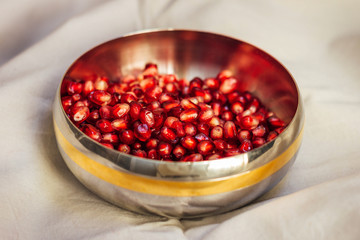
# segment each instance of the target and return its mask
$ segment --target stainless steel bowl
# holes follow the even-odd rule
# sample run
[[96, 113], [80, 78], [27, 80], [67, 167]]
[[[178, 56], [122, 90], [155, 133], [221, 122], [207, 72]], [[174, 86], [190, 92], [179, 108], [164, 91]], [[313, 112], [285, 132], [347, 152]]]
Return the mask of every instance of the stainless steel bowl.
[[281, 180], [295, 159], [301, 143], [304, 120], [304, 113], [300, 94], [296, 84], [289, 72], [273, 57], [250, 44], [226, 36], [205, 32], [182, 30], [156, 30], [127, 35], [100, 45], [87, 52], [74, 62], [64, 75], [79, 78], [94, 72], [115, 79], [127, 74], [136, 72], [142, 69], [147, 62], [157, 63], [161, 73], [174, 73], [183, 78], [191, 79], [196, 76], [204, 78], [214, 76], [223, 69], [229, 69], [238, 77], [244, 80], [242, 88], [248, 89], [288, 124], [287, 128], [274, 140], [250, 152], [231, 157], [216, 160], [197, 162], [171, 162], [146, 159], [118, 152], [105, 147], [89, 138], [70, 122], [61, 105], [59, 90], [56, 95], [53, 112], [54, 126], [59, 150], [68, 167], [83, 184], [96, 194], [116, 205], [139, 213], [188, 218], [221, 213], [243, 206], [269, 190]]

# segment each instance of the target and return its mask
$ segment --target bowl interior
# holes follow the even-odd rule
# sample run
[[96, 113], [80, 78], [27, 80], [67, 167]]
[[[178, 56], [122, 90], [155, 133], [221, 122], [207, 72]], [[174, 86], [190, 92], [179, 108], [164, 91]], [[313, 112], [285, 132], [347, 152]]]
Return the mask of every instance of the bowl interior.
[[296, 112], [298, 104], [298, 90], [290, 74], [278, 61], [265, 52], [245, 42], [224, 36], [210, 33], [184, 30], [162, 31], [155, 31], [138, 33], [122, 37], [97, 46], [80, 57], [69, 69], [65, 75], [75, 78], [80, 78], [91, 74], [105, 75], [115, 81], [128, 74], [135, 74], [143, 69], [146, 63], [157, 63], [160, 73], [174, 73], [180, 78], [185, 78], [189, 80], [195, 77], [207, 78], [214, 77], [222, 70], [227, 69], [231, 70], [236, 77], [240, 79], [239, 90], [248, 90], [258, 97], [268, 107], [287, 123], [291, 121]]

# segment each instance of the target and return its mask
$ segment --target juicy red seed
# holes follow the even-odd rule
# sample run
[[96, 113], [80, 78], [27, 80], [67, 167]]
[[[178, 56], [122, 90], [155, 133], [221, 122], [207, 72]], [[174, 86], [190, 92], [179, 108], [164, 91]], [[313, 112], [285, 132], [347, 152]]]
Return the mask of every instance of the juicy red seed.
[[264, 125], [260, 125], [258, 126], [254, 129], [252, 131], [253, 136], [256, 137], [263, 137], [267, 134], [267, 130]]
[[171, 83], [167, 83], [164, 88], [166, 92], [173, 93], [177, 93], [178, 91], [178, 87], [176, 83], [172, 82]]
[[155, 122], [155, 126], [154, 124], [153, 128], [156, 129], [161, 126], [162, 126], [164, 121], [165, 121], [165, 114], [162, 109], [157, 109], [153, 110], [153, 111]]
[[270, 141], [271, 141], [277, 137], [278, 135], [279, 134], [275, 131], [271, 131], [271, 133], [270, 131], [266, 139], [268, 143]]
[[252, 144], [254, 148], [260, 147], [261, 146], [265, 144], [266, 142], [266, 140], [264, 138], [258, 137], [256, 139], [255, 137], [252, 141]]
[[141, 105], [137, 102], [134, 101], [130, 103], [130, 108], [129, 113], [133, 121], [134, 120], [138, 120], [140, 115], [140, 110], [142, 109]]
[[164, 123], [164, 126], [171, 128], [173, 128], [173, 126], [175, 122], [179, 122], [179, 119], [175, 117], [171, 116], [167, 117]]
[[216, 154], [209, 155], [204, 159], [208, 160], [216, 160], [222, 158], [222, 155], [218, 153], [214, 153]]
[[146, 89], [155, 87], [157, 83], [156, 84], [156, 80], [153, 76], [149, 76], [151, 77], [148, 77], [140, 81], [140, 86], [143, 91], [147, 90]]
[[141, 122], [146, 124], [150, 127], [153, 127], [155, 124], [155, 118], [153, 112], [152, 112], [149, 110], [144, 108], [140, 110], [139, 118]]
[[103, 106], [99, 108], [99, 113], [101, 118], [104, 119], [110, 120], [114, 117], [113, 116], [112, 112], [113, 110], [111, 106], [106, 106], [108, 105], [104, 106]]
[[239, 102], [234, 102], [231, 106], [231, 111], [236, 115], [237, 115], [243, 112], [244, 110], [244, 106]]
[[72, 98], [74, 102], [80, 101], [82, 97], [79, 93], [76, 93], [70, 97]]
[[164, 142], [161, 142], [158, 147], [158, 152], [160, 156], [165, 157], [165, 158], [170, 156], [172, 149], [172, 145], [168, 143]]
[[179, 101], [175, 101], [169, 100], [171, 101], [167, 101], [162, 104], [162, 106], [167, 112], [176, 107], [179, 107], [180, 105]]
[[225, 104], [227, 101], [227, 99], [225, 95], [219, 91], [214, 91], [213, 94], [213, 99], [216, 101], [222, 103], [220, 104]]
[[215, 115], [213, 110], [210, 108], [208, 109], [207, 109], [200, 111], [199, 116], [199, 121], [203, 122], [207, 122], [211, 120], [214, 115]]
[[131, 151], [131, 149], [129, 145], [125, 144], [120, 144], [117, 149], [119, 150], [117, 151], [121, 151], [120, 152], [129, 154]]
[[73, 95], [77, 93], [79, 94], [82, 93], [83, 88], [83, 84], [79, 82], [69, 82], [68, 86], [67, 87], [67, 92], [69, 95]]
[[149, 139], [151, 136], [151, 131], [148, 125], [143, 123], [141, 123], [134, 126], [134, 133], [136, 137], [137, 138], [141, 141], [145, 141]]
[[180, 107], [175, 107], [171, 109], [168, 113], [168, 115], [173, 116], [179, 118], [180, 118], [180, 114], [185, 110], [183, 108], [179, 106]]
[[197, 77], [191, 80], [189, 85], [190, 89], [191, 92], [193, 88], [197, 88], [201, 89], [203, 85], [203, 83], [202, 79], [201, 79]]
[[88, 80], [84, 82], [83, 89], [83, 94], [84, 96], [88, 96], [91, 92], [95, 90], [94, 82], [90, 80]]
[[119, 134], [119, 138], [122, 144], [123, 143], [129, 145], [133, 144], [135, 141], [135, 135], [133, 131], [131, 130], [122, 130]]
[[157, 139], [152, 138], [150, 139], [146, 142], [146, 145], [145, 145], [147, 149], [155, 149], [157, 148], [159, 144], [159, 140]]
[[224, 138], [227, 139], [234, 139], [236, 136], [236, 127], [233, 121], [226, 121], [224, 125]]
[[225, 150], [226, 146], [226, 142], [225, 141], [221, 139], [216, 139], [218, 140], [214, 140], [213, 142], [215, 146], [216, 150], [220, 151], [221, 153], [221, 151]]
[[220, 85], [220, 83], [219, 79], [213, 78], [208, 78], [204, 80], [204, 85], [206, 88], [213, 89], [218, 89]]
[[112, 149], [114, 149], [114, 145], [110, 143], [101, 142], [102, 145]]
[[199, 133], [194, 136], [194, 137], [198, 142], [206, 140], [210, 140], [210, 138], [206, 135], [203, 133]]
[[251, 151], [253, 148], [251, 141], [247, 140], [246, 140], [242, 142], [239, 149], [241, 153], [242, 152], [243, 153]]
[[215, 147], [215, 146], [212, 142], [208, 140], [203, 140], [205, 141], [200, 141], [197, 146], [197, 149], [199, 153], [203, 155], [207, 155], [212, 153]]
[[224, 135], [224, 133], [223, 128], [220, 126], [216, 126], [211, 130], [210, 135], [210, 137], [215, 140], [216, 139], [222, 139]]
[[85, 121], [89, 116], [90, 115], [90, 111], [88, 107], [84, 106], [74, 106], [70, 108], [70, 115], [72, 120], [76, 123], [81, 123]]
[[242, 142], [245, 140], [250, 140], [252, 139], [252, 135], [253, 135], [251, 131], [244, 129], [239, 131], [237, 137], [238, 135], [238, 139], [241, 143]]
[[159, 101], [161, 104], [168, 101], [175, 101], [174, 95], [169, 93], [165, 93], [167, 92], [160, 94], [159, 99]]
[[121, 130], [123, 130], [128, 129], [129, 125], [128, 124], [128, 120], [125, 118], [120, 118], [113, 120], [111, 123], [112, 128], [118, 131]]
[[221, 103], [219, 102], [215, 102], [211, 103], [211, 106], [214, 112], [215, 117], [216, 116], [219, 116], [221, 112]]
[[94, 140], [100, 142], [100, 141], [102, 137], [99, 129], [98, 129], [92, 125], [90, 124], [85, 124], [82, 129], [83, 132], [88, 136]]
[[153, 101], [151, 102], [147, 105], [147, 107], [148, 109], [154, 111], [156, 109], [161, 108], [161, 105], [159, 101]]
[[180, 142], [183, 147], [189, 150], [195, 150], [197, 145], [197, 141], [194, 137], [190, 136], [186, 136], [182, 138], [181, 138]]
[[174, 156], [178, 159], [180, 159], [186, 154], [186, 150], [183, 146], [179, 145], [176, 145], [173, 150], [172, 152]]
[[285, 127], [279, 127], [281, 128], [276, 128], [275, 130], [278, 134], [282, 133], [285, 129]]
[[109, 86], [108, 83], [108, 79], [104, 78], [100, 78], [96, 80], [94, 84], [95, 91], [96, 90], [101, 90], [105, 91], [107, 90]]
[[201, 161], [203, 160], [203, 156], [202, 155], [198, 153], [193, 153], [195, 154], [192, 154], [188, 156], [184, 157], [183, 161], [188, 162], [196, 162]]
[[97, 120], [101, 119], [100, 118], [100, 115], [98, 110], [94, 110], [90, 112], [89, 116], [86, 120], [91, 123], [95, 124]]
[[249, 109], [251, 113], [255, 113], [258, 109], [260, 105], [259, 101], [258, 99], [254, 97], [248, 106], [248, 110]]
[[184, 128], [184, 124], [182, 122], [178, 121], [176, 121], [175, 123], [174, 121], [173, 128], [176, 132], [177, 137], [182, 137], [186, 135]]
[[233, 113], [231, 111], [227, 110], [225, 112], [224, 110], [221, 116], [222, 119], [226, 121], [232, 121], [233, 119]]
[[137, 100], [137, 99], [134, 93], [126, 92], [128, 93], [123, 93], [121, 96], [120, 102], [122, 103], [126, 103], [128, 104], [132, 102]]
[[113, 127], [112, 126], [111, 121], [105, 119], [101, 119], [96, 122], [96, 126], [101, 132], [105, 133], [109, 133], [114, 131]]
[[144, 96], [145, 94], [145, 100], [146, 102], [157, 101], [159, 98], [162, 92], [162, 89], [160, 87], [156, 86], [155, 87], [146, 89]]
[[168, 141], [172, 141], [175, 140], [175, 139], [177, 136], [175, 132], [170, 128], [166, 127], [162, 127], [164, 128], [161, 128], [161, 135], [164, 139]]
[[206, 123], [201, 123], [197, 125], [197, 129], [199, 133], [202, 133], [208, 136], [210, 131], [210, 125]]
[[115, 145], [119, 143], [119, 138], [117, 134], [111, 133], [106, 133], [102, 135], [102, 140], [100, 140], [104, 143], [107, 143]]
[[213, 127], [222, 125], [221, 122], [220, 118], [216, 117], [213, 117], [209, 122], [210, 127]]
[[132, 150], [132, 154], [135, 156], [145, 158], [147, 157], [147, 153], [143, 150], [137, 149], [136, 150]]
[[66, 97], [62, 97], [61, 100], [62, 105], [66, 113], [68, 111], [73, 104], [74, 102], [71, 96], [64, 96]]
[[190, 109], [194, 108], [196, 109], [198, 108], [197, 104], [193, 103], [195, 102], [190, 101], [190, 99], [182, 99], [180, 103], [180, 104], [182, 107], [182, 108], [186, 109]]
[[236, 78], [231, 77], [226, 79], [221, 83], [219, 90], [224, 94], [228, 94], [236, 90], [238, 82]]
[[249, 116], [245, 116], [241, 118], [240, 119], [239, 124], [240, 122], [240, 127], [243, 129], [251, 130], [256, 128], [258, 126], [259, 122], [258, 120], [250, 115]]
[[278, 118], [274, 116], [270, 116], [272, 117], [267, 118], [267, 121], [270, 127], [270, 128], [275, 129], [275, 128], [284, 127], [285, 125], [284, 121], [283, 121]]
[[159, 158], [158, 154], [156, 149], [150, 149], [147, 153], [147, 158], [156, 160], [157, 159]]
[[194, 122], [198, 117], [198, 110], [193, 108], [189, 109], [187, 109], [183, 111], [180, 115], [180, 120], [184, 122]]
[[116, 104], [112, 109], [112, 113], [115, 118], [120, 118], [126, 115], [130, 110], [130, 105], [126, 103], [119, 103], [121, 104]]
[[102, 106], [106, 105], [111, 102], [112, 96], [109, 92], [104, 91], [100, 90], [95, 90], [89, 94], [89, 100], [96, 104]]
[[185, 123], [184, 126], [184, 130], [186, 135], [193, 136], [195, 136], [197, 134], [197, 130], [195, 126], [191, 123]]
[[139, 142], [135, 142], [134, 144], [133, 142], [132, 148], [136, 150], [138, 149], [142, 149], [143, 147], [141, 143]]
[[224, 157], [229, 157], [237, 155], [241, 153], [241, 150], [238, 148], [233, 148], [229, 149], [225, 149], [223, 153], [224, 155]]

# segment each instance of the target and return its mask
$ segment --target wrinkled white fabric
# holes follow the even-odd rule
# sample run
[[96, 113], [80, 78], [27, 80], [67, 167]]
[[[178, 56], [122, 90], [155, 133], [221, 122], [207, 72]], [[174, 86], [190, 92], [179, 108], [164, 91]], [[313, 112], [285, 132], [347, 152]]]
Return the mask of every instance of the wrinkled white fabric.
[[[0, 27], [0, 100], [1, 104], [0, 131], [0, 198], [0, 239], [219, 239], [360, 239], [360, 152], [359, 147], [360, 125], [360, 27], [360, 1], [327, 1], [323, 0], [311, 1], [257, 0], [247, 1], [203, 0], [187, 1], [173, 0], [133, 1], [69, 0], [57, 1], [35, 0], [1, 0], [0, 5], [1, 16]], [[228, 213], [200, 219], [188, 220], [169, 219], [155, 216], [143, 216], [115, 207], [91, 193], [79, 183], [67, 168], [58, 151], [52, 126], [52, 104], [60, 79], [70, 64], [80, 55], [95, 45], [130, 32], [144, 29], [169, 27], [210, 31], [238, 38], [262, 48], [283, 63], [296, 79], [302, 95], [305, 109], [306, 119], [303, 142], [296, 161], [284, 179], [272, 190], [248, 206]]]

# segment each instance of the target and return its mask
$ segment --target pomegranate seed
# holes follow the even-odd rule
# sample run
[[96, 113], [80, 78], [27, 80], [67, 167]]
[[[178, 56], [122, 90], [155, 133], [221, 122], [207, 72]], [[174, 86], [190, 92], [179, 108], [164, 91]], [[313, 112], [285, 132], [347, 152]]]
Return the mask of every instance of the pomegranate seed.
[[67, 87], [67, 92], [69, 95], [73, 95], [77, 93], [79, 94], [82, 93], [83, 88], [83, 84], [79, 82], [69, 82], [68, 86]]
[[107, 106], [108, 105], [104, 106], [101, 106], [99, 109], [99, 114], [102, 119], [104, 119], [111, 120], [113, 117], [112, 110], [113, 110], [111, 106]]
[[210, 135], [210, 137], [215, 140], [216, 139], [222, 139], [224, 135], [224, 133], [223, 128], [220, 126], [216, 126], [211, 130]]
[[117, 134], [111, 133], [106, 133], [102, 135], [102, 139], [101, 141], [102, 143], [106, 143], [110, 144], [115, 145], [119, 143], [119, 138]]
[[[197, 104], [193, 103], [195, 102], [190, 101], [190, 99], [182, 99], [180, 103], [181, 107], [185, 109], [191, 109], [195, 108], [196, 109], [198, 108]], [[196, 102], [198, 103], [197, 99]]]
[[284, 127], [285, 125], [284, 121], [283, 121], [278, 118], [274, 116], [270, 116], [272, 117], [267, 118], [267, 121], [271, 129], [279, 128], [280, 127]]
[[191, 123], [185, 123], [184, 126], [184, 130], [186, 135], [193, 136], [195, 136], [197, 134], [197, 130], [195, 126]]
[[96, 90], [100, 90], [105, 91], [107, 90], [109, 86], [108, 83], [108, 79], [107, 79], [103, 77], [98, 79], [97, 79], [94, 84], [95, 91]]
[[236, 90], [238, 81], [237, 80], [236, 78], [230, 77], [226, 79], [221, 83], [219, 90], [224, 94], [228, 94]]
[[222, 81], [232, 76], [233, 75], [231, 71], [229, 70], [223, 70], [217, 75], [217, 79], [220, 79]]
[[251, 131], [244, 129], [242, 131], [241, 129], [238, 133], [238, 138], [240, 142], [243, 142], [245, 140], [251, 140], [253, 135]]
[[219, 116], [221, 112], [221, 103], [219, 102], [215, 102], [211, 103], [211, 106], [214, 112], [215, 117], [216, 116]]
[[131, 130], [122, 130], [119, 135], [119, 138], [122, 144], [123, 143], [129, 145], [133, 144], [135, 141], [135, 136], [133, 131]]
[[179, 122], [179, 119], [175, 117], [171, 116], [167, 117], [164, 123], [164, 126], [171, 128], [173, 128], [173, 126], [175, 122]]
[[214, 115], [215, 115], [213, 110], [210, 108], [200, 111], [199, 116], [199, 121], [203, 122], [207, 122], [211, 120]]
[[194, 108], [190, 108], [192, 109], [187, 109], [183, 111], [180, 115], [180, 120], [184, 122], [191, 122], [195, 121], [198, 117], [198, 110]]
[[243, 112], [244, 110], [244, 106], [239, 102], [234, 102], [231, 106], [231, 111], [236, 115], [237, 115]]
[[241, 144], [239, 149], [240, 151], [240, 152], [244, 153], [252, 150], [253, 148], [252, 144], [250, 140], [244, 140]]
[[222, 119], [226, 121], [232, 121], [233, 119], [233, 113], [231, 111], [227, 110], [223, 111], [223, 112], [221, 116]]
[[144, 91], [149, 88], [152, 88], [156, 86], [156, 81], [154, 77], [153, 76], [149, 76], [151, 77], [148, 77], [140, 81], [140, 86], [143, 91]]
[[203, 156], [202, 155], [198, 153], [193, 153], [195, 154], [192, 154], [188, 156], [186, 156], [183, 160], [183, 161], [188, 162], [196, 162], [201, 161], [203, 160]]
[[250, 115], [249, 116], [245, 116], [241, 118], [240, 119], [239, 124], [240, 122], [240, 127], [243, 129], [251, 130], [256, 128], [258, 126], [259, 122], [258, 120]]
[[202, 79], [201, 79], [197, 77], [195, 77], [195, 78], [191, 80], [189, 85], [190, 89], [191, 92], [193, 88], [197, 88], [201, 89], [203, 85], [203, 83]]
[[88, 107], [84, 106], [73, 106], [70, 108], [70, 112], [71, 120], [76, 123], [81, 123], [85, 121], [89, 116], [90, 115], [90, 111]]
[[158, 154], [156, 149], [150, 149], [147, 153], [147, 158], [151, 159], [155, 159], [154, 160], [159, 158]]
[[89, 100], [98, 105], [102, 106], [106, 105], [111, 102], [112, 96], [111, 94], [105, 91], [99, 90], [98, 91], [94, 91], [89, 94]]
[[217, 139], [212, 142], [214, 143], [216, 150], [217, 150], [221, 152], [221, 151], [225, 150], [226, 146], [226, 142], [224, 140], [220, 139]]
[[146, 158], [147, 156], [146, 152], [144, 150], [136, 149], [137, 150], [132, 150], [132, 154], [135, 156], [143, 158]]
[[123, 93], [120, 100], [121, 103], [126, 103], [128, 104], [134, 101], [137, 101], [136, 95], [134, 93], [126, 92], [128, 93]]
[[111, 126], [113, 129], [118, 131], [128, 129], [129, 125], [128, 127], [128, 120], [125, 118], [119, 118], [117, 119], [116, 119], [111, 122]]
[[152, 127], [155, 129], [161, 127], [163, 123], [165, 120], [165, 115], [163, 111], [163, 109], [157, 109], [153, 110], [153, 112], [155, 121], [155, 125]]
[[253, 128], [252, 133], [254, 137], [263, 137], [267, 134], [267, 130], [264, 125], [258, 125], [254, 130]]
[[180, 105], [179, 101], [173, 101], [169, 100], [171, 101], [167, 101], [162, 104], [162, 106], [167, 112], [176, 107], [179, 107]]
[[213, 89], [213, 90], [215, 89], [219, 89], [220, 83], [219, 79], [213, 78], [208, 78], [204, 80], [204, 84], [206, 88]]
[[134, 144], [133, 142], [132, 148], [135, 150], [142, 149], [143, 147], [141, 143], [139, 142], [135, 142]]
[[175, 123], [174, 121], [173, 128], [176, 132], [177, 137], [182, 137], [186, 135], [185, 129], [184, 128], [184, 124], [182, 122], [178, 121], [176, 121]]
[[142, 123], [146, 123], [149, 127], [153, 127], [155, 124], [155, 119], [154, 114], [149, 110], [144, 108], [140, 110], [139, 118]]
[[180, 145], [176, 145], [173, 150], [172, 152], [176, 158], [177, 159], [181, 159], [186, 153], [186, 149]]
[[159, 98], [162, 92], [162, 89], [160, 87], [156, 86], [155, 87], [146, 89], [144, 96], [145, 94], [145, 100], [146, 102], [157, 101]]
[[136, 138], [137, 138], [141, 141], [145, 141], [149, 139], [151, 136], [151, 131], [148, 125], [144, 123], [142, 124], [140, 123], [139, 125], [138, 123], [136, 127], [134, 127], [134, 131]]
[[224, 153], [224, 157], [229, 157], [237, 155], [241, 153], [240, 149], [236, 148], [233, 148], [229, 149], [225, 149], [223, 155]]
[[85, 124], [82, 129], [83, 132], [88, 136], [94, 140], [100, 142], [100, 141], [102, 137], [101, 133], [100, 133], [99, 129], [98, 129], [92, 125], [90, 124]]
[[214, 91], [213, 94], [213, 98], [216, 102], [220, 102], [220, 104], [224, 105], [227, 101], [227, 100], [226, 96], [222, 93], [218, 91]]
[[131, 149], [129, 145], [125, 144], [120, 144], [117, 149], [119, 150], [117, 151], [121, 151], [120, 152], [129, 154], [131, 151]]
[[91, 92], [95, 90], [94, 82], [90, 80], [88, 80], [84, 82], [83, 89], [83, 94], [84, 96], [88, 96]]
[[212, 153], [215, 147], [215, 146], [212, 142], [208, 140], [203, 140], [205, 141], [200, 141], [197, 146], [197, 149], [200, 154], [204, 155], [208, 155]]
[[66, 96], [61, 98], [61, 102], [65, 112], [68, 112], [70, 108], [73, 104], [74, 102], [71, 96]]
[[271, 133], [270, 131], [266, 139], [268, 143], [270, 141], [271, 141], [277, 137], [278, 135], [279, 134], [275, 131], [271, 131]]
[[224, 125], [224, 138], [227, 139], [234, 139], [236, 136], [236, 127], [234, 123], [235, 122], [230, 121], [226, 121]]
[[[81, 100], [82, 98], [81, 94], [77, 93], [76, 93], [71, 96], [71, 97], [74, 102], [77, 102]], [[84, 103], [85, 105], [85, 102]]]
[[199, 125], [198, 123], [197, 129], [199, 133], [202, 133], [208, 136], [210, 131], [210, 126], [208, 124], [204, 123], [200, 123]]
[[217, 117], [213, 117], [209, 122], [210, 127], [213, 127], [222, 125], [221, 122], [221, 120]]
[[173, 97], [175, 96], [169, 93], [163, 92], [164, 93], [160, 94], [159, 99], [159, 101], [161, 104], [168, 101], [173, 101], [177, 100]]
[[120, 118], [126, 115], [130, 110], [130, 105], [126, 103], [119, 103], [121, 104], [116, 104], [112, 109], [112, 113], [115, 118]]
[[158, 148], [158, 152], [161, 157], [166, 158], [170, 156], [172, 149], [172, 145], [170, 143], [162, 142], [160, 142]]
[[156, 149], [158, 147], [159, 141], [158, 139], [150, 138], [146, 143], [146, 148], [149, 149]]
[[221, 158], [222, 156], [220, 154], [216, 153], [211, 155], [210, 155], [205, 158], [207, 160], [216, 160]]
[[99, 110], [95, 110], [91, 111], [87, 119], [86, 120], [91, 123], [95, 124], [98, 119], [99, 121], [100, 117]]
[[105, 119], [101, 119], [96, 122], [96, 126], [101, 132], [105, 133], [109, 133], [114, 131], [114, 130], [110, 121]]
[[183, 108], [179, 106], [180, 107], [175, 107], [171, 109], [168, 113], [168, 115], [173, 116], [179, 118], [180, 118], [180, 114], [185, 110]]
[[206, 140], [210, 140], [210, 138], [206, 135], [203, 133], [199, 133], [194, 136], [194, 137], [198, 142]]
[[171, 141], [175, 140], [175, 139], [177, 136], [175, 132], [169, 128], [168, 127], [164, 127], [162, 128], [161, 129], [161, 136], [167, 141]]
[[265, 139], [260, 137], [257, 137], [253, 139], [252, 142], [253, 147], [256, 148], [261, 146], [265, 144], [266, 142], [266, 140]]
[[186, 136], [182, 138], [181, 138], [180, 142], [183, 147], [189, 150], [195, 150], [197, 145], [197, 141], [194, 137], [190, 136]]
[[129, 104], [130, 106], [130, 108], [129, 113], [133, 121], [134, 120], [138, 120], [140, 115], [140, 111], [142, 107], [141, 106], [138, 102], [133, 101]]

